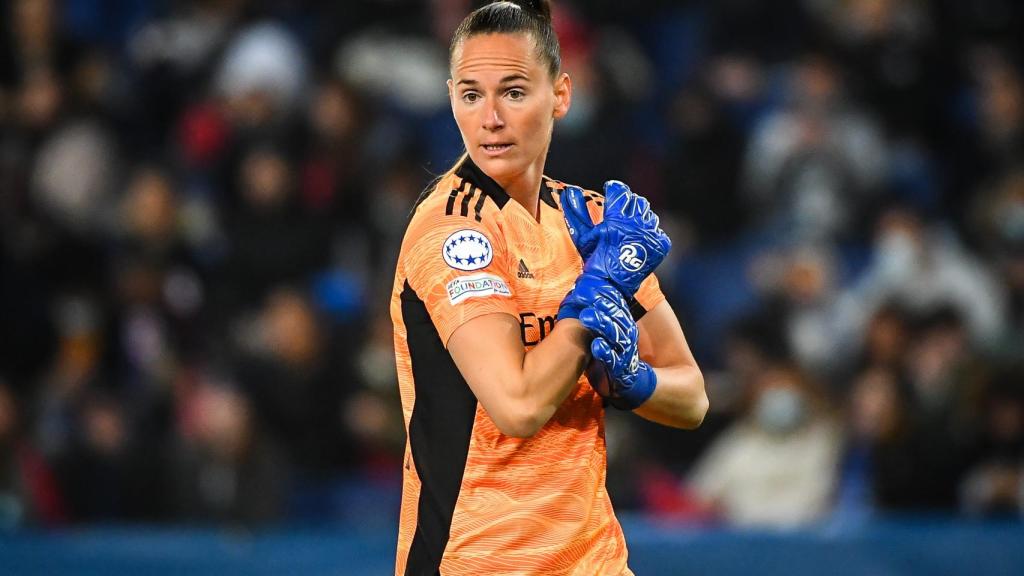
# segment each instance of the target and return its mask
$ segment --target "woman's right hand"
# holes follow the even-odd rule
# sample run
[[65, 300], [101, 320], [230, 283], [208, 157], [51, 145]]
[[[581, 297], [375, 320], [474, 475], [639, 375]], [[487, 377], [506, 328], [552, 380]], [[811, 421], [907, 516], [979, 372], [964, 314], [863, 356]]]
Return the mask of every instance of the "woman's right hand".
[[595, 225], [590, 216], [582, 189], [570, 186], [561, 193], [563, 213], [573, 241], [584, 260], [583, 273], [607, 279], [626, 297], [633, 296], [643, 281], [664, 259], [671, 247], [671, 240], [659, 226], [659, 219], [646, 199], [632, 192], [628, 186], [619, 181], [612, 180], [604, 184], [603, 221]]

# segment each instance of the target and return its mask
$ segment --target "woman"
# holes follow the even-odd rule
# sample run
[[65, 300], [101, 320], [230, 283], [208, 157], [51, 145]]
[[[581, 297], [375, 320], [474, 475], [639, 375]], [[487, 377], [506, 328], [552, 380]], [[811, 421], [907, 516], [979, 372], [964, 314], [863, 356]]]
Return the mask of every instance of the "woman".
[[[676, 318], [649, 271], [661, 258], [644, 259], [642, 235], [655, 240], [647, 250], [667, 252], [667, 242], [645, 202], [620, 184], [607, 186], [616, 199], [569, 187], [541, 175], [554, 123], [570, 110], [571, 79], [560, 71], [560, 56], [547, 2], [496, 2], [472, 12], [455, 32], [451, 46], [449, 91], [453, 112], [468, 153], [424, 193], [415, 208], [401, 248], [391, 305], [401, 394], [408, 436], [396, 574], [629, 574], [623, 537], [604, 486], [606, 463], [601, 390], [609, 402], [666, 425], [689, 428], [699, 425], [708, 407], [702, 379]], [[594, 228], [588, 218], [605, 213], [614, 202], [617, 215], [634, 214], [636, 223], [606, 221]], [[593, 382], [582, 374], [593, 352], [603, 360], [592, 364]], [[610, 239], [637, 239], [632, 247], [609, 246]], [[620, 259], [643, 284], [616, 268]], [[562, 213], [562, 200], [571, 200], [572, 209]], [[624, 255], [604, 258], [621, 247]]]

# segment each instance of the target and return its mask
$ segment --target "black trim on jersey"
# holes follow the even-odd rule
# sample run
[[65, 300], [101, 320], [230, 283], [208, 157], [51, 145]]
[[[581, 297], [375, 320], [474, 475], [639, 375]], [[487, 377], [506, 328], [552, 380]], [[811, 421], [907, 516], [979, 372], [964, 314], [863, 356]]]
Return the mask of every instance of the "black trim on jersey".
[[481, 212], [486, 200], [487, 194], [481, 193], [477, 202], [474, 207], [474, 217], [477, 222], [482, 221], [482, 214]]
[[[560, 209], [554, 199], [553, 195], [558, 194], [560, 200], [565, 188], [558, 188], [550, 187], [542, 183], [541, 199], [554, 208]], [[585, 203], [594, 202], [597, 207], [602, 207], [605, 199], [603, 191], [596, 191], [584, 190], [583, 196]], [[558, 182], [545, 176], [544, 178], [548, 183], [553, 184]]]
[[405, 576], [433, 576], [438, 574], [443, 553], [448, 542], [454, 510], [462, 483], [477, 406], [477, 400], [443, 344], [424, 303], [406, 281], [401, 296], [402, 317], [407, 331], [407, 341], [413, 373], [415, 400], [409, 426], [409, 440], [414, 464], [421, 482], [416, 529], [407, 560]]
[[[510, 199], [507, 193], [498, 183], [488, 176], [467, 156], [456, 172], [456, 174], [465, 180], [469, 180], [495, 201], [499, 209], [503, 208]], [[539, 194], [541, 200], [553, 208], [558, 209], [558, 205], [553, 198], [552, 189], [548, 184], [553, 181], [546, 177], [542, 177]], [[480, 221], [480, 211], [483, 205], [481, 198], [475, 209], [477, 221]], [[461, 215], [467, 216], [465, 209]]]
[[460, 212], [460, 216], [467, 217], [469, 213], [469, 205], [473, 197], [476, 193], [478, 189], [474, 186], [470, 186], [469, 192], [463, 198], [461, 203]]
[[491, 178], [485, 174], [473, 163], [471, 159], [467, 157], [457, 171], [457, 175], [469, 181], [480, 188], [484, 193], [492, 198], [498, 206], [499, 210], [503, 208], [510, 198], [501, 186]]
[[[462, 179], [459, 186], [451, 190], [446, 206], [445, 215], [452, 215], [454, 212], [454, 208], [457, 197], [460, 193], [464, 192], [468, 185], [470, 188], [470, 193], [472, 193], [472, 186], [466, 179]], [[462, 216], [466, 216], [465, 211], [464, 210]]]
[[597, 207], [602, 207], [604, 202], [604, 198], [603, 193], [599, 194], [595, 192], [588, 192], [590, 191], [584, 193], [584, 203], [594, 202]]
[[634, 321], [638, 321], [646, 315], [647, 311], [639, 301], [633, 296], [628, 299], [627, 303], [630, 309], [630, 312], [634, 320]]
[[553, 188], [551, 186], [552, 181], [546, 178], [542, 178], [540, 193], [540, 199], [554, 209], [559, 209], [559, 208], [553, 197], [552, 192]]
[[[445, 215], [451, 215], [453, 211], [456, 198], [462, 187], [461, 185], [460, 188], [452, 189], [449, 196], [446, 207]], [[466, 183], [463, 181], [463, 185]]]

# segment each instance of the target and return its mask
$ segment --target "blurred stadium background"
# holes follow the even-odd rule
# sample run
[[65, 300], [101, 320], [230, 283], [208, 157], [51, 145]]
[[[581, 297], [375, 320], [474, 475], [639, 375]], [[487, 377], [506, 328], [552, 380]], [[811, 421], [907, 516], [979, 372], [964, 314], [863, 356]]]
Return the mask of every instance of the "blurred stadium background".
[[[415, 195], [462, 152], [445, 94], [447, 38], [475, 3], [468, 0], [5, 0], [0, 25], [0, 573], [387, 574], [393, 561], [403, 440], [387, 305], [398, 244]], [[659, 276], [706, 374], [712, 412], [697, 432], [673, 431], [621, 414], [609, 415], [610, 489], [631, 543], [631, 563], [638, 574], [1022, 574], [1024, 558], [1024, 4], [1013, 0], [566, 1], [556, 2], [556, 25], [576, 91], [570, 116], [556, 128], [547, 173], [590, 188], [617, 177], [652, 199], [676, 243]]]

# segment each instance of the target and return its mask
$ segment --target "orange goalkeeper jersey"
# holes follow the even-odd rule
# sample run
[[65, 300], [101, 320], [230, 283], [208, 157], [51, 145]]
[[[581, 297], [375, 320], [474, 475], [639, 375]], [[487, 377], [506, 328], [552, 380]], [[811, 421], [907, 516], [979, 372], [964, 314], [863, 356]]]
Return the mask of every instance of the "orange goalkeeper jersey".
[[[532, 437], [524, 439], [502, 435], [475, 397], [445, 348], [449, 337], [460, 325], [482, 314], [507, 313], [520, 320], [522, 344], [529, 351], [553, 329], [559, 304], [582, 269], [582, 262], [569, 236], [560, 209], [561, 183], [543, 178], [539, 221], [467, 158], [458, 170], [440, 179], [419, 201], [406, 232], [399, 257], [391, 302], [400, 391], [407, 434], [396, 575], [470, 575], [527, 574], [592, 576], [629, 574], [624, 538], [605, 488], [606, 456], [603, 401], [582, 378], [550, 420]], [[664, 299], [652, 274], [631, 301], [632, 314], [637, 318]], [[593, 191], [586, 193], [594, 220], [600, 217], [602, 197]]]

